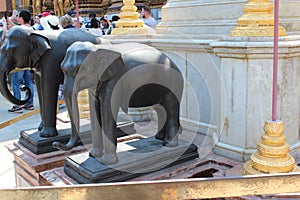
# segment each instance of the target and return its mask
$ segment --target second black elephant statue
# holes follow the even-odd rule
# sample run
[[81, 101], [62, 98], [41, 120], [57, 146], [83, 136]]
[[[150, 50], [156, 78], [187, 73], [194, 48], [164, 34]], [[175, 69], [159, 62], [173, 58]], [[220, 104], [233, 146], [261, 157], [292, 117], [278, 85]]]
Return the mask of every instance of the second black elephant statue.
[[79, 29], [67, 29], [60, 31], [34, 31], [30, 28], [15, 26], [8, 32], [4, 43], [1, 49], [0, 62], [0, 75], [1, 79], [0, 86], [0, 90], [4, 97], [14, 104], [20, 105], [24, 105], [28, 99], [23, 100], [17, 99], [11, 94], [6, 84], [7, 74], [11, 72], [14, 68], [18, 68], [31, 67], [35, 73], [35, 79], [39, 100], [41, 120], [42, 119], [39, 129], [41, 137], [52, 137], [58, 135], [56, 127], [56, 117], [57, 95], [59, 84], [63, 82], [64, 77], [60, 65], [66, 53], [68, 47], [73, 43], [77, 41], [88, 41], [96, 44], [100, 44], [100, 39], [93, 35]]
[[163, 145], [170, 147], [178, 146], [178, 133], [180, 132], [179, 113], [184, 81], [181, 72], [173, 62], [164, 54], [156, 49], [146, 45], [137, 43], [128, 43], [112, 45], [97, 45], [87, 42], [76, 42], [68, 48], [67, 53], [62, 64], [62, 69], [65, 75], [64, 88], [65, 99], [70, 116], [72, 127], [72, 134], [70, 140], [66, 145], [56, 142], [52, 145], [63, 150], [69, 150], [73, 148], [79, 138], [79, 122], [77, 96], [79, 91], [85, 89], [89, 89], [92, 135], [92, 149], [89, 155], [99, 158], [103, 164], [115, 164], [118, 160], [116, 153], [117, 140], [116, 129], [116, 121], [119, 109], [120, 108], [127, 113], [128, 107], [142, 107], [156, 105], [161, 105], [165, 111], [165, 117], [158, 115], [159, 122], [163, 122], [162, 128], [156, 138], [163, 140]]

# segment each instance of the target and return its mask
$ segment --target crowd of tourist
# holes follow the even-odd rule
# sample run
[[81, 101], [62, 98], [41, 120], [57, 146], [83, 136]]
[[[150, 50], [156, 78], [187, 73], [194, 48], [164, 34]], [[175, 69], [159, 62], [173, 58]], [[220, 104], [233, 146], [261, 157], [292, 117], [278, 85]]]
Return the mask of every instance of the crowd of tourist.
[[[30, 27], [34, 30], [54, 30], [74, 28], [80, 28], [89, 32], [97, 36], [107, 35], [111, 34], [113, 29], [116, 28], [116, 23], [120, 18], [116, 15], [112, 16], [111, 20], [105, 15], [100, 18], [97, 18], [96, 13], [92, 12], [88, 14], [88, 19], [85, 19], [79, 16], [77, 16], [75, 10], [71, 10], [67, 12], [64, 16], [59, 17], [55, 15], [54, 11], [46, 11], [42, 13], [38, 14], [32, 18], [31, 13], [27, 10], [15, 10], [10, 17], [5, 16], [1, 19], [0, 24], [0, 46], [5, 39], [5, 35], [12, 27], [17, 25], [25, 27]], [[7, 112], [14, 113], [22, 113], [24, 109], [30, 110], [34, 109], [33, 99], [34, 95], [34, 91], [33, 87], [32, 76], [30, 70], [24, 70], [15, 72], [10, 76], [11, 80], [11, 84], [14, 96], [19, 99], [21, 98], [21, 85], [27, 86], [31, 91], [31, 97], [29, 101], [26, 105], [22, 106], [15, 105]], [[145, 6], [142, 10], [141, 15], [146, 25], [150, 27], [155, 29], [156, 25], [156, 21], [151, 15], [151, 11], [149, 7]], [[57, 92], [61, 95], [64, 93], [61, 91]], [[24, 66], [25, 69], [30, 66]], [[62, 95], [57, 97], [61, 99]]]

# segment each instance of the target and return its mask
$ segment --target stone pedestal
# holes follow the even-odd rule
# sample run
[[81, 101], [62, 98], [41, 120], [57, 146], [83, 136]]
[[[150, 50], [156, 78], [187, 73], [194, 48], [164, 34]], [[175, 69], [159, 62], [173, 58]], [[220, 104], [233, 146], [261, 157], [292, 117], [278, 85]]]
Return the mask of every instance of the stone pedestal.
[[179, 139], [179, 145], [175, 147], [165, 147], [162, 145], [162, 141], [158, 140], [153, 137], [145, 138], [132, 138], [132, 135], [130, 139], [118, 143], [118, 148], [117, 153], [119, 161], [115, 164], [111, 165], [104, 165], [95, 158], [91, 157], [88, 153], [83, 153], [68, 157], [65, 162], [65, 173], [75, 180], [80, 183], [98, 183], [117, 182], [130, 180], [130, 179], [162, 169], [175, 164], [181, 163], [198, 158], [197, 146]]
[[[48, 138], [44, 138], [39, 136], [39, 132], [37, 129], [23, 130], [20, 133], [20, 137], [19, 142], [35, 154], [43, 154], [58, 150], [52, 147], [52, 143], [55, 142], [67, 143], [69, 141], [71, 133], [70, 123], [64, 123], [57, 126], [58, 136]], [[88, 144], [92, 142], [90, 120], [86, 119], [81, 119], [80, 124], [80, 134], [79, 132], [80, 139], [77, 143], [77, 145]], [[119, 117], [117, 124], [117, 136], [119, 137], [135, 133], [134, 124], [132, 121]]]
[[19, 187], [42, 186], [49, 185], [45, 179], [40, 176], [41, 172], [64, 166], [64, 161], [66, 157], [79, 153], [86, 151], [86, 146], [80, 146], [76, 147], [72, 150], [67, 152], [61, 151], [57, 151], [49, 153], [37, 155], [28, 150], [28, 149], [19, 143], [14, 143], [7, 146], [9, 152], [13, 154], [14, 158], [14, 163], [16, 182], [16, 186]]
[[[24, 130], [20, 131], [20, 134], [19, 143], [26, 147], [29, 150], [35, 154], [41, 154], [48, 153], [53, 151], [57, 151], [57, 149], [53, 147], [52, 148], [52, 143], [58, 141], [63, 143], [67, 143], [70, 138], [71, 132], [71, 128], [67, 125], [62, 124], [57, 127], [58, 132], [58, 136], [47, 138], [40, 137], [40, 132], [36, 129]], [[85, 124], [80, 127], [80, 141], [77, 142], [77, 145], [88, 144], [92, 142], [91, 139], [91, 132], [90, 121], [88, 120], [84, 120]], [[83, 120], [80, 122], [83, 123]]]

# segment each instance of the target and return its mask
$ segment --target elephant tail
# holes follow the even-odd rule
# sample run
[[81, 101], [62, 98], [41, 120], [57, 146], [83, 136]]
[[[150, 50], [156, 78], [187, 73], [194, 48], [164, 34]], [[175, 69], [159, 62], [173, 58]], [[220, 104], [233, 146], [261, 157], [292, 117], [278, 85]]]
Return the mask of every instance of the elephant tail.
[[64, 151], [68, 151], [72, 149], [74, 147], [75, 147], [79, 139], [80, 138], [76, 135], [77, 136], [72, 136], [68, 142], [67, 144], [64, 144], [60, 142], [53, 142], [52, 144], [53, 148], [56, 148]]

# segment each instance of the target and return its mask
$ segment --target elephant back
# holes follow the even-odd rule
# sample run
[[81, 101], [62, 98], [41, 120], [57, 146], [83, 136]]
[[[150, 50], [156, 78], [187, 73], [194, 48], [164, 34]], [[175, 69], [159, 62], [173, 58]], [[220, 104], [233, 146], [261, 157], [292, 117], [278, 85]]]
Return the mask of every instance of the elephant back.
[[82, 29], [78, 29], [72, 28], [74, 29], [66, 29], [63, 31], [61, 33], [58, 37], [58, 40], [64, 42], [65, 46], [69, 47], [71, 45], [75, 42], [90, 42], [94, 44], [100, 44], [101, 42], [101, 40], [97, 37], [93, 35], [86, 31], [80, 30]]

